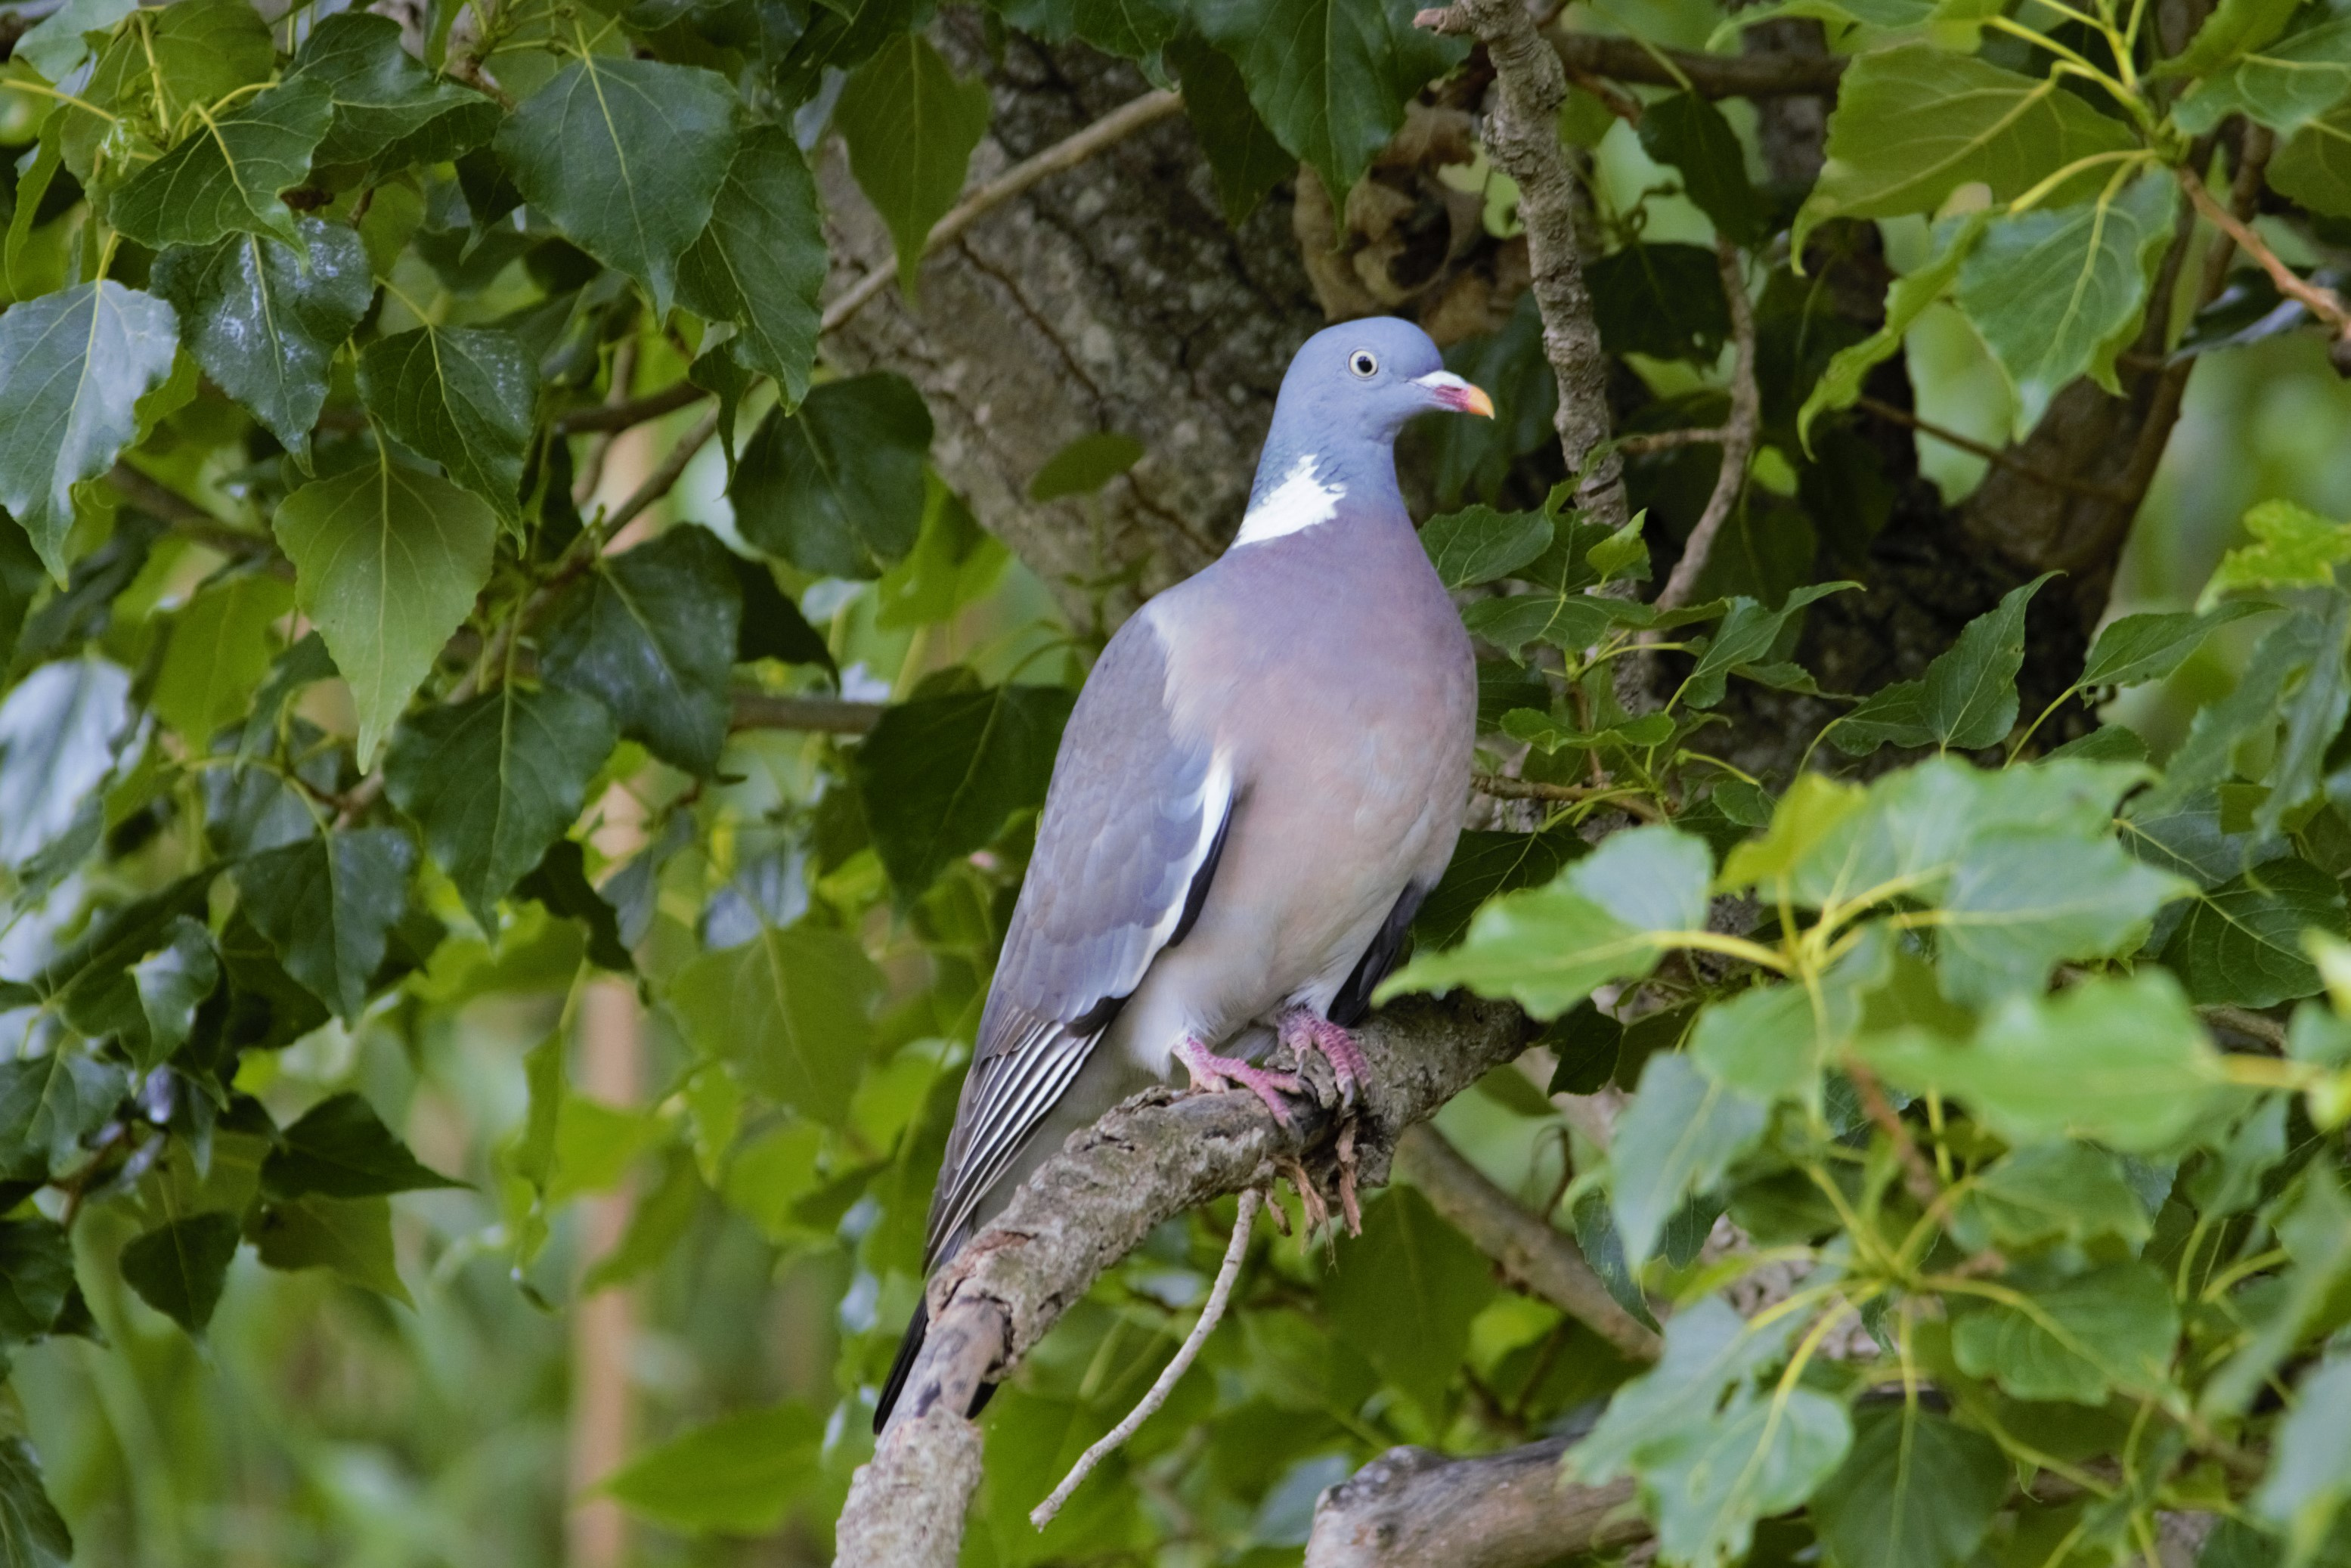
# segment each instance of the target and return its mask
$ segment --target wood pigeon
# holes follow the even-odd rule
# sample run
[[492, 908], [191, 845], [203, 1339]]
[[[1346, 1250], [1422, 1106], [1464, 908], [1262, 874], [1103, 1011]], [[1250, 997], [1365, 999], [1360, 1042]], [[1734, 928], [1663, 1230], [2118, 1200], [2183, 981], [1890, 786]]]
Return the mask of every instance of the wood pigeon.
[[[1467, 807], [1476, 713], [1474, 658], [1459, 617], [1419, 543], [1397, 487], [1392, 444], [1408, 419], [1434, 409], [1493, 414], [1487, 394], [1443, 368], [1436, 344], [1415, 325], [1390, 318], [1332, 326], [1306, 341], [1286, 373], [1243, 523], [1218, 561], [1151, 600], [1112, 637], [1084, 685], [1061, 743], [1032, 856], [996, 970], [928, 1218], [925, 1273], [947, 1261], [1068, 1134], [1181, 1063], [1196, 1088], [1249, 1088], [1283, 1120], [1299, 1080], [1241, 1059], [1239, 1038], [1323, 1054], [1351, 1098], [1366, 1068], [1349, 1030], [1394, 962], [1418, 905], [1447, 867]], [[876, 1410], [875, 1431], [886, 1424], [927, 1329], [927, 1307], [918, 1306]]]

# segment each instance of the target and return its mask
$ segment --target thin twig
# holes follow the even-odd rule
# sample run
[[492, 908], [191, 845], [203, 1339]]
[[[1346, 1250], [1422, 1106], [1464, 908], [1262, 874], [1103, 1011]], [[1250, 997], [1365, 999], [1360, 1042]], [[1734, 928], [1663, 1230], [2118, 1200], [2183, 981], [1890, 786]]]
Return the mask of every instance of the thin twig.
[[2286, 1050], [2287, 1030], [2282, 1023], [2247, 1009], [2225, 1004], [2202, 1007], [2198, 1010], [2209, 1022], [2258, 1040], [2282, 1054]]
[[1617, 439], [1616, 451], [1626, 455], [1641, 455], [1696, 444], [1719, 444], [1727, 440], [1727, 428], [1706, 427], [1680, 429], [1629, 435]]
[[1924, 1210], [1935, 1211], [1944, 1196], [1931, 1166], [1918, 1148], [1909, 1130], [1887, 1099], [1875, 1072], [1856, 1061], [1843, 1064], [1867, 1116], [1889, 1136], [1904, 1171], [1906, 1186]]
[[1732, 324], [1734, 347], [1729, 413], [1723, 427], [1721, 463], [1715, 487], [1655, 604], [1660, 610], [1677, 609], [1689, 602], [1715, 541], [1744, 490], [1748, 466], [1756, 444], [1761, 420], [1761, 399], [1756, 376], [1756, 329], [1738, 248], [1719, 235], [1716, 241], [1719, 275]]
[[2191, 169], [2182, 167], [2177, 173], [2199, 212], [2263, 267], [2281, 294], [2304, 305], [2339, 336], [2351, 339], [2351, 308], [2331, 289], [2312, 283], [2300, 277], [2274, 253], [2250, 225], [2216, 201]]
[[176, 532], [214, 551], [240, 560], [273, 558], [268, 566], [277, 575], [291, 577], [291, 567], [277, 553], [273, 540], [266, 535], [241, 530], [123, 462], [119, 462], [108, 472], [108, 480], [131, 505], [165, 523]]
[[2111, 502], [2121, 498], [2112, 488], [2043, 471], [2012, 455], [1919, 417], [1912, 412], [1865, 394], [1856, 398], [1855, 406], [1876, 416], [1905, 426], [1942, 444], [1983, 459], [2029, 480], [2058, 491]]
[[[925, 256], [952, 242], [988, 210], [1022, 193], [1050, 175], [1075, 166], [1106, 147], [1183, 108], [1183, 98], [1176, 91], [1161, 89], [1144, 94], [974, 189], [934, 225], [922, 249]], [[893, 267], [877, 267], [836, 298], [822, 314], [820, 333], [831, 333], [869, 302], [897, 275]]]
[[754, 692], [737, 692], [732, 695], [731, 727], [786, 729], [840, 735], [862, 735], [872, 731], [886, 710], [883, 704], [812, 695], [783, 696]]
[[[604, 468], [620, 426], [601, 434], [591, 444], [588, 458], [576, 474], [570, 496], [575, 506], [584, 506], [601, 486]], [[637, 359], [635, 340], [624, 340], [614, 350], [604, 406], [615, 408], [628, 402]]]
[[1030, 1523], [1040, 1531], [1051, 1522], [1072, 1492], [1107, 1456], [1124, 1444], [1143, 1424], [1162, 1406], [1223, 1315], [1247, 1252], [1254, 1215], [1264, 1196], [1259, 1188], [1249, 1188], [1239, 1195], [1235, 1225], [1221, 1268], [1197, 1321], [1179, 1349], [1138, 1404], [1113, 1429], [1084, 1451], [1053, 1492], [1029, 1513]]
[[1654, 801], [1614, 788], [1563, 785], [1479, 772], [1471, 776], [1472, 789], [1493, 798], [1570, 803], [1599, 801], [1654, 822], [1667, 821], [1666, 814]]
[[614, 535], [673, 488], [690, 461], [715, 434], [719, 421], [719, 412], [714, 409], [700, 420], [684, 435], [658, 468], [602, 522], [606, 536]]
[[682, 381], [660, 391], [639, 398], [621, 400], [572, 410], [558, 417], [554, 423], [556, 434], [565, 435], [592, 432], [620, 432], [693, 404], [713, 394], [690, 382]]

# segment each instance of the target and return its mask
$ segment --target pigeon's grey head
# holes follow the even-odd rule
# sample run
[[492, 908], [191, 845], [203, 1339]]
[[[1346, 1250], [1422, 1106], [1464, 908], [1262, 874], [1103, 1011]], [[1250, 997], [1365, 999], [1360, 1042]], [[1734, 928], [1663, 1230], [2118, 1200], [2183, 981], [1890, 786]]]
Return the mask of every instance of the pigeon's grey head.
[[1392, 447], [1401, 427], [1415, 415], [1441, 410], [1493, 416], [1493, 405], [1485, 392], [1445, 370], [1437, 347], [1419, 327], [1399, 319], [1380, 317], [1345, 322], [1319, 331], [1298, 350], [1284, 378], [1238, 543], [1257, 542], [1332, 517], [1343, 497], [1361, 489], [1364, 502], [1402, 506], [1395, 495]]

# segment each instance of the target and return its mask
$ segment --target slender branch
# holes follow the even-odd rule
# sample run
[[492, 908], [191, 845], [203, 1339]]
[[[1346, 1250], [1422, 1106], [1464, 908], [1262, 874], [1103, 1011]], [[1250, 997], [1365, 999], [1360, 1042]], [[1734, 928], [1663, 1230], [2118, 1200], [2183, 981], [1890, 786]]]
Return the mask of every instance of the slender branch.
[[[1071, 168], [1134, 132], [1181, 110], [1184, 100], [1178, 93], [1162, 89], [1144, 94], [974, 189], [934, 225], [922, 249], [925, 256], [952, 242], [988, 210], [1021, 193], [1050, 174]], [[820, 333], [831, 333], [878, 295], [897, 274], [891, 268], [877, 267], [833, 300], [822, 314]]]
[[1615, 450], [1625, 455], [1640, 455], [1695, 444], [1719, 444], [1727, 440], [1728, 427], [1679, 429], [1656, 433], [1637, 434], [1618, 438]]
[[1949, 446], [1970, 454], [2037, 484], [2058, 491], [2111, 502], [2121, 497], [2113, 488], [2041, 470], [2008, 451], [1983, 444], [1949, 428], [1926, 420], [1912, 412], [1865, 394], [1856, 398], [1855, 406], [1876, 416], [1914, 430]]
[[1628, 1357], [1643, 1361], [1656, 1360], [1662, 1345], [1656, 1333], [1633, 1317], [1611, 1296], [1572, 1238], [1525, 1208], [1476, 1168], [1432, 1125], [1424, 1124], [1408, 1129], [1398, 1141], [1397, 1155], [1402, 1172], [1443, 1216], [1499, 1265], [1505, 1275], [1597, 1333]]
[[1793, 96], [1834, 97], [1846, 62], [1843, 57], [1781, 52], [1723, 56], [1665, 49], [1653, 51], [1631, 37], [1580, 32], [1554, 26], [1545, 34], [1546, 40], [1567, 71], [1605, 78], [1630, 84], [1689, 88], [1704, 98], [1742, 97], [1755, 99]]
[[2335, 291], [2303, 279], [2273, 251], [2250, 224], [2215, 200], [2192, 170], [2183, 166], [2177, 174], [2200, 214], [2222, 231], [2237, 246], [2263, 267], [2281, 294], [2302, 303], [2340, 337], [2351, 338], [2351, 309]]
[[1611, 787], [1562, 785], [1500, 775], [1474, 773], [1471, 781], [1474, 790], [1496, 799], [1524, 800], [1565, 803], [1600, 801], [1651, 821], [1665, 821], [1666, 814], [1650, 800]]
[[176, 532], [216, 552], [238, 559], [269, 559], [269, 568], [275, 574], [290, 578], [293, 572], [268, 536], [239, 529], [125, 463], [118, 463], [108, 472], [108, 481], [134, 507], [166, 523]]
[[1555, 423], [1569, 473], [1581, 476], [1577, 500], [1591, 520], [1614, 530], [1629, 517], [1618, 454], [1608, 446], [1612, 425], [1606, 396], [1607, 365], [1582, 267], [1576, 228], [1577, 188], [1557, 133], [1558, 115], [1568, 88], [1561, 57], [1541, 37], [1521, 0], [1458, 0], [1451, 6], [1417, 13], [1416, 26], [1448, 35], [1473, 36], [1484, 43], [1496, 77], [1481, 137], [1494, 162], [1520, 188], [1519, 216], [1526, 230], [1533, 292], [1542, 319], [1544, 351], [1559, 384]]
[[772, 728], [842, 735], [862, 735], [872, 731], [886, 709], [883, 704], [810, 695], [782, 696], [753, 692], [733, 693], [730, 727], [737, 729]]
[[556, 434], [564, 435], [591, 432], [620, 432], [691, 405], [713, 394], [690, 382], [681, 381], [661, 391], [641, 397], [574, 409], [558, 417], [554, 423]]
[[1452, 1459], [1415, 1446], [1392, 1449], [1318, 1499], [1303, 1568], [1535, 1568], [1647, 1538], [1651, 1526], [1634, 1505], [1635, 1487], [1629, 1477], [1595, 1487], [1563, 1483], [1559, 1469], [1569, 1440], [1556, 1437], [1495, 1454]]
[[1717, 537], [1742, 494], [1761, 422], [1761, 397], [1756, 377], [1756, 329], [1739, 252], [1727, 239], [1716, 238], [1719, 274], [1733, 328], [1734, 351], [1729, 413], [1723, 428], [1723, 450], [1716, 485], [1655, 605], [1661, 610], [1677, 609], [1689, 601]]
[[699, 420], [680, 440], [660, 465], [601, 524], [607, 537], [616, 533], [674, 488], [687, 465], [716, 432], [720, 413], [715, 409]]
[[1113, 1429], [1085, 1450], [1053, 1492], [1029, 1514], [1032, 1525], [1041, 1531], [1052, 1521], [1073, 1491], [1108, 1455], [1124, 1444], [1162, 1406], [1222, 1317], [1247, 1252], [1255, 1213], [1264, 1196], [1259, 1188], [1249, 1188], [1240, 1193], [1236, 1221], [1223, 1262], [1197, 1322], [1174, 1356], [1138, 1404]]

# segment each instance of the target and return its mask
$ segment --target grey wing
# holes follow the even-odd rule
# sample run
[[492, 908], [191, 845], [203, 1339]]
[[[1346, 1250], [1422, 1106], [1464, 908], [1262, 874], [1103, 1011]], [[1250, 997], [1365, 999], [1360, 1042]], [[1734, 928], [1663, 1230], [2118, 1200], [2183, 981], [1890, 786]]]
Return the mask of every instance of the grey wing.
[[1164, 700], [1166, 657], [1148, 614], [1134, 617], [1114, 636], [1089, 677], [1063, 736], [1030, 862], [997, 968], [929, 1216], [925, 1268], [937, 1260], [1075, 1078], [1099, 1039], [1161, 950], [1181, 940], [1198, 913], [1230, 820], [1234, 787], [1230, 771], [1206, 743], [1177, 737]]

